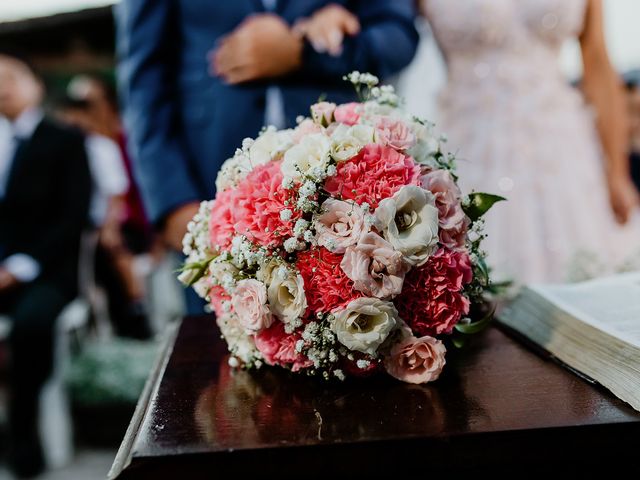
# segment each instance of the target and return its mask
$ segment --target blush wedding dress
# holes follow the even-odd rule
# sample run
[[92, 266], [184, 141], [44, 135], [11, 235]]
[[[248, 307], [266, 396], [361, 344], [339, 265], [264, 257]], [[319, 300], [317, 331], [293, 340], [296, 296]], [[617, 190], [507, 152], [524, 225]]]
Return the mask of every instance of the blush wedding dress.
[[566, 39], [577, 36], [582, 30], [586, 9], [586, 0], [423, 0], [423, 9], [446, 62], [449, 79], [440, 94], [438, 128], [448, 135], [447, 149], [457, 153], [461, 184], [465, 191], [484, 191], [505, 196], [509, 200], [496, 205], [487, 216], [485, 248], [489, 254], [488, 261], [497, 280], [512, 279], [518, 284], [534, 282], [560, 282], [605, 274], [632, 264], [640, 250], [640, 217], [637, 212], [625, 227], [616, 223], [609, 203], [600, 145], [593, 116], [578, 92], [567, 83], [558, 66], [559, 49]]

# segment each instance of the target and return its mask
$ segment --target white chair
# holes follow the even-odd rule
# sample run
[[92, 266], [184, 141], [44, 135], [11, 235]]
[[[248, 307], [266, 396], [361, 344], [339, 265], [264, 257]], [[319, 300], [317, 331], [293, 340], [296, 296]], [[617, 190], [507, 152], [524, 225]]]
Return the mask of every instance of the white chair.
[[[74, 334], [78, 334], [89, 325], [92, 309], [96, 311], [95, 316], [106, 315], [106, 297], [102, 291], [96, 287], [94, 279], [94, 260], [98, 237], [96, 232], [88, 232], [82, 236], [79, 264], [79, 296], [68, 304], [58, 316], [55, 323], [54, 357], [51, 376], [43, 386], [39, 401], [39, 432], [47, 467], [53, 469], [67, 465], [73, 457], [73, 427], [70, 404], [65, 387], [64, 379], [71, 357], [71, 340]], [[12, 325], [10, 317], [0, 315], [0, 341], [6, 340], [10, 334]], [[107, 322], [97, 319], [99, 334]]]

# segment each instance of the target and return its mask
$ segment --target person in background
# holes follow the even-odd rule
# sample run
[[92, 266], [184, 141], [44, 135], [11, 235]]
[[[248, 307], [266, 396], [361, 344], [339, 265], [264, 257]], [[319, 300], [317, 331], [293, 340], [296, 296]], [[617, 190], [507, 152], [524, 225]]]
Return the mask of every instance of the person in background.
[[[130, 147], [135, 171], [151, 221], [162, 231], [166, 244], [179, 251], [187, 224], [197, 211], [200, 201], [215, 197], [214, 182], [221, 165], [248, 136], [255, 137], [263, 125], [271, 124], [279, 128], [294, 125], [297, 115], [308, 114], [308, 108], [324, 93], [330, 101], [343, 102], [353, 99], [353, 88], [341, 78], [352, 70], [366, 71], [387, 78], [409, 64], [415, 52], [418, 36], [414, 27], [415, 7], [413, 0], [365, 0], [342, 2], [299, 0], [254, 0], [243, 2], [213, 2], [202, 0], [131, 0], [115, 5], [117, 33], [118, 77]], [[358, 20], [349, 24], [339, 49], [317, 43], [313, 47], [293, 26], [296, 22], [330, 10], [349, 11]], [[192, 312], [201, 311], [201, 303], [190, 304]]]
[[76, 296], [79, 248], [82, 233], [88, 222], [88, 207], [92, 188], [83, 135], [58, 124], [45, 117], [40, 106], [44, 92], [43, 85], [25, 58], [17, 53], [3, 50], [0, 54], [0, 114], [10, 122], [11, 140], [0, 146], [0, 314], [7, 315], [12, 323], [9, 340], [10, 354], [10, 393], [9, 410], [11, 463], [16, 474], [22, 477], [34, 476], [44, 469], [44, 458], [38, 434], [38, 401], [41, 388], [50, 375], [53, 362], [55, 321], [60, 312]]
[[640, 71], [636, 70], [625, 76], [626, 98], [630, 124], [629, 127], [630, 134], [629, 153], [631, 172], [633, 180], [637, 188], [640, 189]]
[[113, 140], [105, 135], [108, 131], [101, 118], [93, 112], [89, 101], [72, 98], [68, 96], [62, 101], [57, 112], [62, 121], [78, 128], [85, 133], [85, 142], [90, 167], [95, 187], [90, 206], [90, 215], [93, 225], [99, 233], [95, 254], [95, 281], [106, 290], [108, 299], [108, 311], [110, 320], [118, 335], [144, 339], [150, 336], [148, 321], [145, 316], [143, 283], [134, 270], [134, 255], [128, 248], [122, 229], [127, 209], [125, 196], [129, 189], [129, 180], [120, 148]]

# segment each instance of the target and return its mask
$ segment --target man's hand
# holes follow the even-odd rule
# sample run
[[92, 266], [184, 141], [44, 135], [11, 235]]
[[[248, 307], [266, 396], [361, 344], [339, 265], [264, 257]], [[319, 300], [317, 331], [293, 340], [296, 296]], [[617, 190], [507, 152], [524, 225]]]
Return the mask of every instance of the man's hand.
[[12, 274], [5, 268], [0, 266], [0, 292], [4, 292], [12, 289], [18, 286], [20, 282], [16, 278], [13, 274]]
[[272, 14], [261, 14], [250, 17], [242, 23], [231, 33], [222, 39], [217, 49], [210, 52], [209, 56], [211, 73], [221, 77], [229, 84], [234, 84], [284, 75], [300, 68], [303, 45], [300, 35], [294, 33], [280, 17]]
[[314, 49], [319, 53], [328, 53], [333, 56], [339, 56], [342, 52], [343, 39], [345, 35], [354, 36], [360, 32], [360, 24], [358, 18], [352, 13], [340, 5], [336, 4], [331, 4], [315, 12], [310, 18], [299, 20], [294, 26], [294, 31], [306, 37]]
[[170, 213], [166, 218], [164, 226], [163, 235], [165, 241], [168, 246], [179, 252], [182, 252], [182, 240], [187, 231], [187, 226], [188, 224], [199, 210], [200, 205], [197, 201], [192, 203], [184, 204]]

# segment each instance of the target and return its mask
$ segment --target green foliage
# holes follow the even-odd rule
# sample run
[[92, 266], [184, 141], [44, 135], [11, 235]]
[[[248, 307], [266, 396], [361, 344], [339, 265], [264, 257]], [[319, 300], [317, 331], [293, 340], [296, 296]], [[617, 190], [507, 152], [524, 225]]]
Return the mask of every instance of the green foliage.
[[464, 211], [469, 218], [473, 222], [483, 216], [495, 203], [507, 200], [503, 197], [498, 195], [478, 192], [469, 194], [469, 203], [463, 206]]

